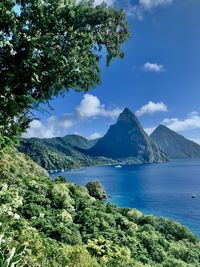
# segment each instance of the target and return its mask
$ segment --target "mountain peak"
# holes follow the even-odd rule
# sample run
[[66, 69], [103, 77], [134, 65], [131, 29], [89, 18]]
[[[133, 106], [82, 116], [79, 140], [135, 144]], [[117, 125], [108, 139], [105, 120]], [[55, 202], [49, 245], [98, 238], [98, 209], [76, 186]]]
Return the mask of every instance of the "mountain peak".
[[167, 127], [167, 126], [160, 124], [154, 131], [151, 135], [153, 135], [157, 133], [160, 133], [158, 134], [162, 133], [165, 134], [163, 133], [170, 135], [179, 135], [179, 136], [181, 135], [176, 132]]
[[114, 125], [111, 125], [107, 132], [91, 149], [87, 150], [87, 153], [90, 155], [99, 157], [106, 157], [114, 159], [133, 158], [138, 162], [159, 162], [166, 161], [167, 159], [166, 155], [162, 152], [146, 134], [143, 129], [138, 119], [130, 109], [125, 108]]
[[166, 126], [162, 124], [161, 124], [154, 130], [169, 130], [167, 131], [171, 130], [170, 131], [172, 130], [170, 129]]
[[171, 158], [199, 158], [200, 156], [200, 146], [197, 144], [187, 139], [183, 136], [175, 132], [167, 127], [163, 125], [159, 125], [150, 136], [153, 141], [156, 142], [159, 147]]
[[128, 108], [126, 107], [119, 116], [118, 121], [130, 122], [137, 121], [138, 121], [136, 117], [132, 111]]
[[126, 106], [123, 111], [123, 113], [129, 114], [133, 112], [128, 108]]
[[165, 125], [161, 124], [156, 128], [167, 128]]

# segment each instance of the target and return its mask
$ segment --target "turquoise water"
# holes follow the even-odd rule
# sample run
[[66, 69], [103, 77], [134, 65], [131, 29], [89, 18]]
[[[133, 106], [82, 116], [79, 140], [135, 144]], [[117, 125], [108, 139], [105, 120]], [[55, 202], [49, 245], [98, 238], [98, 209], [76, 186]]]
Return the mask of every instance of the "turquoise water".
[[[200, 159], [192, 159], [190, 160], [177, 160], [166, 163], [157, 164], [126, 165], [121, 168], [117, 168], [113, 166], [91, 167], [83, 168], [73, 171], [68, 171], [51, 175], [53, 177], [60, 175], [65, 176], [68, 180], [78, 184], [83, 185], [90, 181], [99, 180], [105, 188], [108, 195], [110, 196], [109, 201], [121, 207], [127, 207], [136, 208], [147, 214], [152, 214], [158, 216], [163, 216], [177, 221], [189, 227], [196, 235], [200, 236]], [[191, 197], [195, 194], [196, 198]]]

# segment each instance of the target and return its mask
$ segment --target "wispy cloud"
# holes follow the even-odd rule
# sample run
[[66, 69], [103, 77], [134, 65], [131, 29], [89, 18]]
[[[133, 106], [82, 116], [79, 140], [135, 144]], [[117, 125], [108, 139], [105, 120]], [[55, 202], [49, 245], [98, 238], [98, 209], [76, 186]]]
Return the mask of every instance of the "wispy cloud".
[[96, 133], [96, 132], [92, 134], [88, 137], [89, 140], [93, 140], [101, 137], [103, 136], [99, 133]]
[[170, 4], [175, 0], [139, 0], [139, 3], [137, 4], [132, 4], [130, 0], [129, 0], [127, 6], [125, 8], [127, 15], [135, 18], [141, 20], [144, 18], [144, 14], [147, 12], [151, 11], [159, 7], [162, 7]]
[[200, 128], [200, 113], [195, 111], [193, 111], [184, 119], [172, 118], [168, 118], [164, 119], [161, 123], [165, 125], [171, 129], [175, 131], [180, 131], [178, 132], [191, 130], [193, 129], [197, 129]]
[[94, 6], [101, 5], [99, 4], [105, 3], [109, 5], [110, 6], [115, 5], [113, 4], [117, 1], [113, 0], [94, 0]]
[[162, 65], [157, 63], [153, 63], [147, 62], [143, 65], [143, 70], [151, 72], [160, 73], [158, 72], [163, 72], [165, 71], [165, 67]]
[[151, 101], [149, 101], [149, 102], [140, 108], [140, 109], [135, 112], [136, 116], [140, 117], [141, 116], [145, 114], [152, 114], [158, 112], [167, 112], [167, 107], [163, 102], [159, 102], [155, 103]]
[[[101, 103], [98, 97], [90, 94], [85, 94], [79, 105], [75, 109], [74, 113], [65, 113], [60, 116], [50, 116], [47, 120], [43, 122], [38, 120], [33, 120], [30, 125], [29, 129], [23, 135], [24, 138], [36, 137], [43, 138], [49, 138], [57, 136], [62, 136], [66, 134], [68, 130], [77, 124], [85, 122], [85, 121], [101, 117], [107, 117], [111, 119], [115, 118], [121, 113], [122, 109], [116, 108], [106, 107], [106, 105]], [[93, 138], [98, 138], [97, 133], [93, 134]]]
[[136, 5], [132, 4], [129, 0], [128, 3], [125, 7], [125, 11], [127, 16], [135, 18], [138, 20], [141, 20], [139, 21], [143, 20], [144, 16], [144, 11], [141, 7], [140, 5]]
[[165, 6], [172, 3], [174, 1], [172, 0], [140, 0], [139, 3], [140, 6], [145, 10], [151, 10], [160, 6]]

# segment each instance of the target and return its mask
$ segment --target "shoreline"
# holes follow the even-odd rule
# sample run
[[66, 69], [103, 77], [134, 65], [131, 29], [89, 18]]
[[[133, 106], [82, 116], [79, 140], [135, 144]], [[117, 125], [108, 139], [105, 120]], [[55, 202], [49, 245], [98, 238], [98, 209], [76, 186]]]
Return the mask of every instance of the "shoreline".
[[136, 163], [131, 162], [129, 163], [121, 161], [117, 161], [116, 163], [98, 164], [82, 166], [75, 168], [63, 169], [54, 171], [50, 171], [46, 169], [45, 169], [49, 175], [50, 174], [63, 173], [63, 172], [70, 171], [79, 170], [83, 168], [94, 167], [112, 166], [119, 165], [123, 166], [134, 165], [147, 165], [164, 164], [170, 162], [171, 160], [167, 161], [159, 162], [134, 162]]

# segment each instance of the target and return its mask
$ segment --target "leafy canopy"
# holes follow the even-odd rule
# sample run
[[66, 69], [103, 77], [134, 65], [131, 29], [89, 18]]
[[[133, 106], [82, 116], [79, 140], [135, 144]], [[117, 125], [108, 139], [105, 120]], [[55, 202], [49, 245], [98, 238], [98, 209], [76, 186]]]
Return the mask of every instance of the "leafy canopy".
[[78, 91], [86, 91], [100, 82], [100, 59], [105, 50], [108, 65], [111, 60], [117, 56], [123, 57], [120, 47], [129, 36], [124, 12], [113, 7], [110, 7], [105, 4], [94, 6], [92, 1], [58, 0], [26, 0], [22, 1], [10, 0], [5, 0], [0, 3], [0, 136], [12, 137], [15, 136], [27, 128], [30, 121], [30, 109], [35, 107], [40, 103], [48, 100], [71, 89]]

